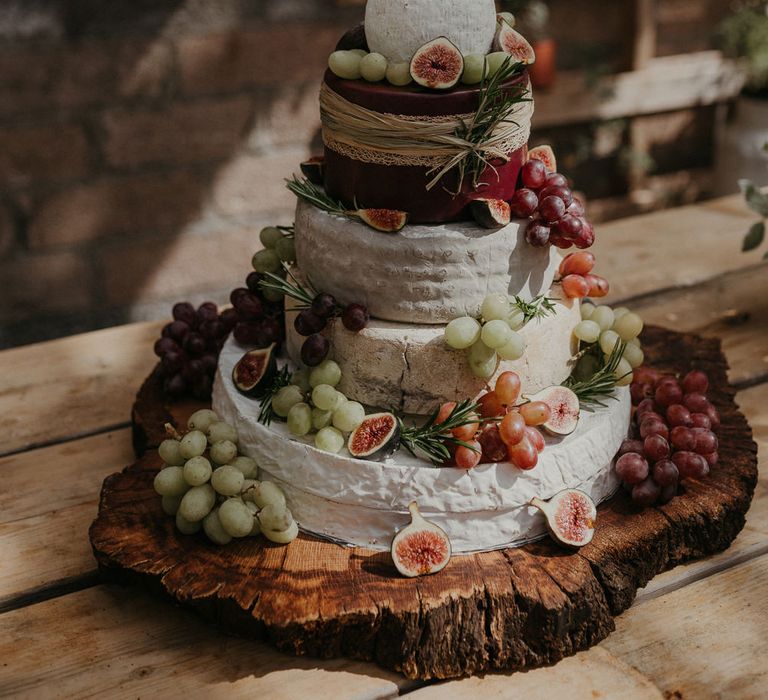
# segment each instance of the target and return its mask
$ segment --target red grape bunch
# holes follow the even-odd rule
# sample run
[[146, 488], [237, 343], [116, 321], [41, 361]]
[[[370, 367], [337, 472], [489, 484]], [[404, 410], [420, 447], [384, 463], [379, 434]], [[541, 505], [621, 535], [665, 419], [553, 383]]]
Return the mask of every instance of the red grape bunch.
[[301, 356], [304, 366], [314, 367], [322, 363], [326, 358], [330, 349], [330, 344], [327, 338], [321, 334], [331, 319], [339, 315], [345, 328], [353, 332], [359, 332], [367, 326], [369, 319], [369, 315], [366, 307], [360, 304], [350, 304], [345, 307], [339, 305], [335, 298], [331, 295], [326, 293], [319, 293], [314, 298], [310, 306], [304, 309], [297, 314], [294, 321], [294, 328], [299, 335], [306, 337], [301, 349]]
[[594, 229], [585, 216], [584, 204], [574, 196], [565, 177], [558, 173], [550, 173], [542, 161], [536, 159], [532, 159], [523, 165], [521, 172], [522, 188], [517, 190], [510, 201], [511, 214], [519, 218], [531, 218], [526, 231], [526, 237], [529, 244], [536, 247], [543, 247], [550, 244], [562, 249], [566, 249], [574, 246], [581, 249], [589, 248], [595, 241]]
[[605, 297], [609, 291], [609, 283], [605, 278], [592, 274], [595, 263], [595, 256], [589, 251], [580, 251], [566, 256], [561, 263], [559, 270], [563, 292], [569, 298], [577, 298], [582, 299], [588, 296], [595, 298]]
[[197, 308], [187, 302], [179, 302], [172, 308], [173, 321], [164, 326], [160, 338], [155, 342], [154, 352], [160, 359], [159, 370], [163, 378], [163, 388], [165, 393], [173, 397], [190, 396], [203, 400], [210, 397], [219, 354], [225, 339], [236, 323], [236, 315], [231, 308], [219, 314], [217, 305], [211, 302], [204, 303]]
[[635, 503], [642, 507], [667, 503], [677, 494], [679, 481], [686, 478], [703, 479], [718, 462], [718, 439], [716, 433], [720, 424], [719, 413], [706, 397], [709, 382], [706, 374], [699, 370], [690, 371], [682, 380], [642, 366], [635, 373], [635, 379], [630, 388], [633, 403], [636, 407], [634, 414], [634, 431], [637, 438], [625, 440], [618, 453], [615, 469]]

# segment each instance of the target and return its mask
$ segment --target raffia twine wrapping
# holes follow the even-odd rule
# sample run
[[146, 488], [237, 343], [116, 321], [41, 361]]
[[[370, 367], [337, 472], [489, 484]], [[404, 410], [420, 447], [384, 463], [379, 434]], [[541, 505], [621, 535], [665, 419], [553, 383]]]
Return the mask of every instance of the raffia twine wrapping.
[[463, 125], [471, 122], [474, 114], [438, 116], [411, 116], [377, 112], [348, 101], [323, 83], [320, 95], [322, 133], [325, 146], [340, 154], [359, 161], [373, 164], [428, 167], [439, 174], [426, 187], [430, 190], [446, 173], [475, 153], [485, 160], [500, 159], [507, 162], [510, 153], [526, 145], [530, 135], [533, 101], [514, 102], [489, 139], [481, 143], [474, 143], [457, 136]]

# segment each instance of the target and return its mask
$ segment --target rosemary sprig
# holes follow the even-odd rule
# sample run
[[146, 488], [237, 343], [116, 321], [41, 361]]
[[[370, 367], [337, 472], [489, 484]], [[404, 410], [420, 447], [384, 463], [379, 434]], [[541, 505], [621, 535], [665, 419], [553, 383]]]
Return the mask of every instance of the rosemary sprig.
[[327, 195], [323, 189], [304, 178], [299, 178], [295, 174], [291, 180], [286, 180], [287, 187], [293, 194], [320, 209], [329, 213], [344, 216], [349, 216], [354, 212], [349, 212], [347, 208], [340, 202], [333, 199]]
[[530, 302], [527, 302], [519, 296], [514, 297], [513, 305], [519, 309], [523, 314], [525, 324], [532, 320], [544, 318], [549, 315], [554, 315], [556, 311], [554, 304], [555, 300], [544, 295], [539, 295]]
[[619, 379], [616, 375], [616, 370], [623, 355], [626, 345], [625, 341], [619, 341], [614, 347], [609, 357], [605, 359], [602, 367], [596, 371], [592, 377], [578, 382], [572, 375], [562, 384], [571, 389], [578, 397], [581, 404], [585, 407], [592, 407], [597, 406], [606, 407], [605, 403], [601, 401], [601, 397], [615, 399], [611, 394]]
[[310, 307], [317, 294], [316, 290], [309, 285], [305, 287], [294, 277], [287, 266], [284, 266], [287, 276], [285, 279], [273, 273], [263, 273], [265, 278], [260, 283], [261, 289], [267, 289], [278, 291], [300, 304], [296, 308], [302, 309]]
[[258, 421], [267, 426], [270, 425], [275, 416], [272, 406], [272, 401], [274, 397], [281, 388], [290, 385], [292, 374], [287, 366], [277, 373], [273, 380], [257, 397], [262, 401], [258, 417]]
[[440, 466], [451, 457], [448, 444], [460, 445], [477, 452], [473, 446], [452, 436], [450, 431], [455, 428], [474, 423], [488, 421], [478, 418], [480, 405], [469, 400], [465, 400], [455, 406], [447, 418], [439, 423], [435, 423], [439, 413], [439, 409], [432, 414], [424, 425], [417, 427], [407, 426], [399, 419], [401, 433], [400, 442], [412, 454], [418, 457], [420, 453], [426, 456], [434, 465]]

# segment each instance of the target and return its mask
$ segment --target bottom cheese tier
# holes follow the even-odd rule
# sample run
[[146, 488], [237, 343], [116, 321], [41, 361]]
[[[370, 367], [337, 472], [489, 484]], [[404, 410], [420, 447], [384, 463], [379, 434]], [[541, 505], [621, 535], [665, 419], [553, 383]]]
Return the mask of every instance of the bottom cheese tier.
[[257, 421], [260, 403], [239, 393], [231, 380], [232, 367], [246, 350], [230, 339], [222, 350], [213, 393], [213, 407], [220, 417], [238, 428], [241, 451], [257, 460], [261, 479], [276, 481], [285, 493], [293, 513], [304, 531], [336, 542], [382, 550], [388, 550], [395, 530], [409, 523], [408, 504], [417, 500], [423, 515], [446, 531], [456, 553], [466, 553], [519, 545], [545, 534], [544, 517], [528, 504], [532, 497], [547, 499], [565, 488], [583, 489], [597, 504], [612, 495], [619, 485], [611, 462], [628, 430], [631, 404], [628, 389], [618, 389], [607, 407], [591, 412], [583, 411], [577, 431], [564, 438], [549, 438], [535, 470], [523, 471], [508, 463], [483, 464], [467, 472], [454, 468], [436, 468], [402, 450], [384, 462], [363, 461], [350, 457], [346, 450], [334, 455], [314, 448], [310, 439], [293, 438], [284, 423], [274, 422], [268, 427]]

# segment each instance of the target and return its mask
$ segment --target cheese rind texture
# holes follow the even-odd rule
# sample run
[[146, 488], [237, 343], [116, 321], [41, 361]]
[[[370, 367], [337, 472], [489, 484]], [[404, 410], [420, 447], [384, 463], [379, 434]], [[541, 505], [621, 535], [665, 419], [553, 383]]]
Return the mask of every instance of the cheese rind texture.
[[[372, 319], [366, 328], [356, 334], [346, 330], [339, 319], [332, 320], [323, 332], [331, 343], [331, 356], [341, 367], [342, 379], [339, 389], [349, 398], [370, 406], [393, 408], [412, 414], [429, 414], [443, 402], [477, 398], [503, 371], [514, 371], [519, 375], [524, 393], [532, 394], [546, 387], [562, 383], [572, 372], [572, 356], [578, 351], [572, 329], [581, 321], [579, 302], [572, 300], [559, 300], [555, 303], [556, 315], [530, 321], [520, 332], [528, 343], [524, 356], [517, 361], [501, 361], [493, 377], [487, 381], [474, 376], [469, 368], [466, 351], [452, 350], [443, 339], [445, 326], [393, 323]], [[294, 362], [299, 364], [301, 346], [305, 339], [296, 332], [293, 323], [295, 312], [288, 311], [286, 316], [287, 350]]]
[[577, 431], [565, 438], [546, 438], [547, 445], [536, 468], [524, 472], [507, 463], [482, 465], [470, 471], [432, 467], [402, 450], [383, 463], [352, 459], [345, 448], [340, 454], [329, 454], [314, 448], [311, 437], [300, 439], [291, 436], [284, 423], [274, 422], [268, 427], [258, 422], [259, 403], [237, 392], [230, 378], [233, 366], [246, 350], [230, 338], [222, 349], [213, 392], [213, 407], [219, 416], [238, 428], [241, 451], [257, 460], [262, 480], [274, 480], [285, 492], [291, 509], [303, 530], [334, 541], [381, 550], [388, 549], [393, 533], [408, 522], [408, 503], [417, 501], [423, 514], [447, 532], [457, 553], [481, 551], [522, 544], [545, 533], [544, 517], [527, 504], [535, 496], [546, 499], [567, 488], [582, 489], [598, 503], [614, 493], [619, 484], [611, 462], [628, 430], [631, 404], [627, 388], [619, 389], [607, 408], [583, 413]]
[[490, 293], [502, 293], [520, 297], [528, 301], [550, 289], [561, 258], [555, 247], [535, 248], [525, 241], [524, 222], [515, 222], [496, 230], [484, 229], [471, 222], [454, 222], [436, 225], [409, 225], [398, 233], [380, 233], [354, 219], [328, 214], [301, 200], [297, 207], [295, 222], [295, 240], [298, 265], [317, 291], [332, 294], [343, 304], [360, 303], [365, 305], [374, 318], [407, 323], [441, 324], [463, 315], [478, 316], [483, 299]]
[[463, 55], [474, 54], [484, 55], [490, 51], [496, 28], [496, 8], [492, 0], [392, 0], [368, 0], [365, 17], [366, 40], [371, 51], [381, 53], [391, 62], [408, 62], [418, 48], [427, 42], [443, 36], [451, 40], [461, 51]]

